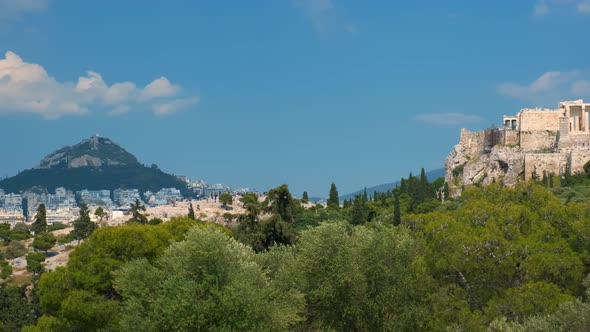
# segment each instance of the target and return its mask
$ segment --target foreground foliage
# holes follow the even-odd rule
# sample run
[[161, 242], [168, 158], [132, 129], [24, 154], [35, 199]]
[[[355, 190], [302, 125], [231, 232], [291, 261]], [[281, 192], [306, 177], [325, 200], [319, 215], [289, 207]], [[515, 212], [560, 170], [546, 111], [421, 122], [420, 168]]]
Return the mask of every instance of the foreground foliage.
[[[67, 267], [43, 273], [35, 290], [38, 294], [40, 319], [25, 331], [241, 330], [418, 331], [584, 331], [590, 328], [590, 306], [586, 290], [590, 283], [590, 203], [586, 200], [565, 202], [548, 189], [533, 183], [510, 189], [495, 185], [482, 188], [467, 188], [460, 199], [439, 202], [433, 185], [411, 176], [402, 188], [371, 197], [360, 195], [344, 207], [336, 206], [303, 208], [298, 200], [291, 196], [286, 185], [273, 189], [265, 202], [249, 194], [241, 198], [247, 213], [239, 216], [233, 233], [221, 226], [196, 221], [186, 217], [155, 225], [132, 223], [124, 226], [100, 228], [73, 251]], [[28, 316], [16, 321], [33, 323], [36, 317]]]

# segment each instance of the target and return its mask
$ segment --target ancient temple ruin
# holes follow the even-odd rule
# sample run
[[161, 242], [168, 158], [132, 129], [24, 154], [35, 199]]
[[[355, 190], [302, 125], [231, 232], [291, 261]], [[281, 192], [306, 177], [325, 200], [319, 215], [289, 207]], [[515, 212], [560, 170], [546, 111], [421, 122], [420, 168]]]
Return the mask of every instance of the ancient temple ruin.
[[458, 191], [466, 185], [477, 183], [486, 183], [500, 181], [507, 185], [514, 185], [520, 180], [529, 180], [533, 174], [541, 175], [546, 174], [564, 174], [568, 167], [572, 173], [583, 171], [584, 164], [590, 160], [590, 133], [588, 113], [590, 109], [590, 105], [581, 100], [560, 102], [557, 109], [523, 109], [513, 116], [504, 116], [501, 128], [491, 128], [478, 132], [471, 132], [462, 128], [460, 141], [451, 152], [445, 162], [447, 182]]

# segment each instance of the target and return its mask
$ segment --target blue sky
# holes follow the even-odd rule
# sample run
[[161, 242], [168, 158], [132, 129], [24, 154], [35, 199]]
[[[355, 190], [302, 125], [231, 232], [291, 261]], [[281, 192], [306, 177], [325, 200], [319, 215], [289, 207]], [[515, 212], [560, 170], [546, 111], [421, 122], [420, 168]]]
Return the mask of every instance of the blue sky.
[[350, 0], [140, 1], [0, 0], [0, 131], [2, 135], [0, 177], [9, 176], [36, 165], [44, 155], [97, 133], [115, 140], [146, 164], [155, 163], [169, 173], [263, 190], [286, 182], [297, 196], [305, 189], [313, 196], [325, 196], [333, 180], [341, 193], [395, 180], [409, 172], [442, 167], [446, 155], [457, 142], [460, 128], [481, 129], [501, 122], [501, 115], [513, 114], [523, 107], [555, 107], [559, 100], [590, 98], [590, 66], [589, 62], [590, 0], [507, 1], [354, 1]]

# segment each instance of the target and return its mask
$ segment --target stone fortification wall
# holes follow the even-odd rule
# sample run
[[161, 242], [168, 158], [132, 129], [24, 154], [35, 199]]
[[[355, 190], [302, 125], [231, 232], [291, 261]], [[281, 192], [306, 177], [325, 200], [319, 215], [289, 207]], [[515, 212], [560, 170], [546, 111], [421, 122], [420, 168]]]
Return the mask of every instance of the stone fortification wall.
[[574, 174], [578, 172], [582, 172], [584, 171], [583, 167], [586, 162], [590, 161], [590, 151], [572, 151], [570, 157], [570, 167], [572, 174]]
[[586, 133], [571, 133], [564, 135], [560, 135], [559, 140], [559, 149], [565, 149], [580, 150], [584, 151], [586, 150], [590, 151], [590, 135]]
[[548, 174], [553, 173], [558, 175], [563, 173], [564, 170], [568, 161], [568, 153], [525, 153], [524, 158], [524, 176], [527, 181], [531, 179], [533, 171], [536, 171], [537, 175], [541, 178], [544, 171]]
[[557, 145], [557, 139], [558, 131], [550, 131], [547, 130], [543, 131], [520, 131], [520, 147], [525, 151], [546, 151], [555, 148]]
[[519, 129], [522, 133], [522, 131], [559, 131], [560, 118], [563, 116], [563, 112], [559, 111], [547, 110], [539, 110], [525, 109], [520, 112], [518, 116]]
[[461, 132], [459, 145], [460, 145], [467, 155], [474, 156], [478, 155], [483, 153], [485, 134], [483, 131], [477, 132], [472, 132], [462, 127]]
[[519, 142], [519, 136], [517, 131], [515, 130], [505, 130], [504, 129], [503, 134], [502, 144], [506, 146], [516, 146]]

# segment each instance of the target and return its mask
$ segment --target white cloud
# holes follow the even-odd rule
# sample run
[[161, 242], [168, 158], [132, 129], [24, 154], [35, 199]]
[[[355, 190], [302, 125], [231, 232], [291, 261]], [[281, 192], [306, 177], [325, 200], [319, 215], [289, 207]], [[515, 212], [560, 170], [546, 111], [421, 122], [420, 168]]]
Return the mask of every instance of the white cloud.
[[149, 84], [144, 88], [141, 94], [140, 98], [144, 100], [149, 100], [154, 98], [163, 97], [168, 97], [176, 95], [179, 91], [179, 87], [174, 85], [170, 83], [168, 79], [164, 77], [160, 77]]
[[29, 12], [37, 12], [45, 10], [48, 6], [48, 0], [0, 0], [0, 20], [5, 19], [13, 18]]
[[577, 7], [577, 9], [578, 13], [586, 14], [590, 14], [590, 2], [580, 2]]
[[[94, 110], [112, 109], [111, 114], [121, 114], [126, 113], [135, 108], [152, 108], [156, 114], [167, 113], [196, 104], [195, 97], [188, 97], [178, 98], [180, 87], [171, 83], [167, 78], [161, 77], [153, 81], [142, 89], [138, 88], [136, 84], [128, 81], [111, 84], [107, 84], [99, 73], [92, 71], [88, 71], [85, 76], [79, 77], [76, 84], [69, 82], [60, 82], [50, 76], [41, 65], [26, 62], [15, 53], [7, 51], [4, 59], [0, 59], [0, 113], [34, 113], [49, 118], [56, 118], [67, 115], [79, 115]], [[178, 100], [195, 100], [189, 105]]]
[[511, 82], [499, 84], [496, 89], [500, 94], [535, 104], [530, 106], [540, 106], [553, 107], [560, 101], [574, 99], [578, 99], [590, 96], [590, 82], [584, 78], [588, 77], [589, 72], [585, 70], [573, 70], [565, 72], [553, 71], [544, 73], [538, 78], [528, 84], [515, 83]]
[[536, 16], [542, 16], [546, 15], [550, 13], [550, 9], [548, 5], [545, 3], [536, 3], [533, 10], [533, 15]]
[[188, 108], [198, 103], [199, 99], [196, 97], [192, 97], [190, 98], [178, 99], [167, 102], [159, 103], [153, 105], [153, 109], [156, 115], [162, 116], [169, 115], [179, 110]]
[[414, 119], [420, 121], [425, 122], [436, 125], [460, 125], [464, 124], [480, 122], [484, 119], [479, 116], [460, 113], [456, 113], [450, 112], [448, 113], [435, 113], [419, 114], [414, 117]]

